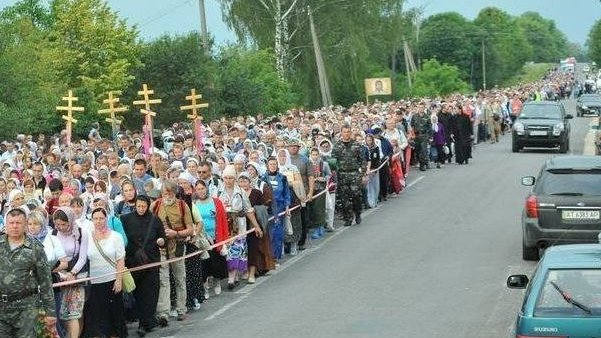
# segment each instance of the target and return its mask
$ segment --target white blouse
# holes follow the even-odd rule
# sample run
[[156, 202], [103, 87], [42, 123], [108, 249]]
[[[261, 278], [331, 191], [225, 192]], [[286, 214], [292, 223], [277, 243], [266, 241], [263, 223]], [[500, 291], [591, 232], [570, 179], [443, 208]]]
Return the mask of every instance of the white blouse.
[[[89, 234], [88, 257], [90, 261], [90, 277], [109, 275], [101, 278], [93, 279], [90, 283], [95, 284], [105, 283], [116, 279], [116, 267], [109, 263], [99, 252], [93, 237], [93, 230]], [[110, 230], [110, 234], [106, 239], [98, 240], [98, 244], [106, 256], [116, 265], [117, 260], [125, 258], [125, 248], [123, 239], [117, 232]]]
[[45, 236], [43, 243], [42, 241], [47, 260], [52, 268], [60, 259], [67, 257], [62, 244], [59, 239], [53, 235], [49, 234]]

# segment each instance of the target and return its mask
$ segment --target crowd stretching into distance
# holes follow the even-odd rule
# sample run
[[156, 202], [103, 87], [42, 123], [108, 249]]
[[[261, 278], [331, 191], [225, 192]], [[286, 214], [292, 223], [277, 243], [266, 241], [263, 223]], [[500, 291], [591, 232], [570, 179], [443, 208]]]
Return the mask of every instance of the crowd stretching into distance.
[[[293, 109], [277, 117], [252, 116], [215, 120], [203, 125], [202, 149], [197, 149], [193, 131], [183, 122], [164, 130], [151, 154], [142, 153], [142, 133], [123, 130], [113, 140], [101, 137], [98, 123], [94, 125], [86, 139], [75, 140], [67, 147], [65, 132], [55, 135], [18, 135], [15, 140], [1, 142], [2, 177], [0, 181], [1, 221], [10, 237], [11, 227], [23, 213], [26, 218], [26, 241], [42, 243], [47, 264], [38, 264], [49, 271], [47, 276], [38, 276], [41, 296], [32, 296], [31, 290], [20, 290], [30, 285], [11, 278], [0, 279], [0, 288], [13, 290], [16, 295], [41, 299], [47, 315], [57, 317], [56, 330], [61, 337], [126, 337], [128, 323], [136, 322], [138, 336], [169, 325], [171, 320], [184, 321], [191, 311], [202, 310], [202, 303], [220, 295], [223, 289], [234, 290], [278, 268], [287, 255], [293, 256], [338, 227], [361, 224], [361, 213], [401, 194], [411, 167], [423, 171], [444, 169], [448, 165], [470, 165], [473, 145], [499, 142], [521, 110], [523, 103], [530, 100], [556, 100], [568, 97], [578, 88], [572, 74], [553, 70], [538, 82], [511, 88], [496, 88], [471, 95], [457, 94], [446, 97], [412, 99], [369, 104], [357, 103], [349, 107], [332, 106], [312, 111]], [[132, 290], [126, 274], [114, 272], [171, 259], [175, 261], [131, 273], [136, 287]], [[248, 231], [255, 231], [205, 251], [208, 247]], [[185, 260], [176, 258], [198, 251], [204, 252]], [[53, 288], [50, 281], [73, 283]], [[90, 276], [92, 282], [71, 282]]]

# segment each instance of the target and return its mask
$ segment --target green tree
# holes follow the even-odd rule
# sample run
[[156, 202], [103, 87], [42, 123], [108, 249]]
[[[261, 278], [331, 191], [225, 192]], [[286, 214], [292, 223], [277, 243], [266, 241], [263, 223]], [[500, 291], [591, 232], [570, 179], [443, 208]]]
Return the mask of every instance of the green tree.
[[415, 79], [412, 93], [417, 96], [427, 96], [429, 97], [442, 96], [457, 92], [468, 92], [471, 88], [466, 82], [462, 81], [458, 67], [445, 64], [440, 64], [436, 59], [431, 59], [425, 61], [422, 65], [422, 69], [415, 74]]
[[275, 56], [270, 50], [251, 50], [240, 47], [227, 47], [222, 49], [218, 56], [218, 64], [220, 71], [217, 76], [215, 88], [215, 103], [217, 111], [228, 116], [253, 115], [260, 113], [271, 115], [283, 112], [296, 104], [298, 99], [292, 90], [291, 85], [279, 77], [275, 65], [276, 61]]
[[597, 62], [597, 65], [601, 65], [601, 18], [594, 23], [594, 24], [589, 32], [588, 37], [588, 55], [591, 61]]
[[430, 16], [421, 24], [420, 41], [420, 55], [425, 59], [430, 59], [434, 58], [442, 63], [457, 66], [463, 79], [468, 81], [470, 76], [472, 65], [479, 42], [477, 34], [477, 29], [473, 23], [458, 13], [454, 12], [448, 12]]
[[[480, 40], [485, 49], [486, 75], [486, 81], [489, 87], [496, 85], [501, 85], [505, 81], [520, 71], [524, 63], [532, 59], [533, 48], [529, 43], [523, 31], [516, 23], [514, 18], [505, 12], [497, 8], [489, 7], [480, 11], [474, 22], [481, 31]], [[482, 83], [482, 63], [477, 57], [474, 63], [476, 83]], [[476, 53], [482, 53], [481, 48]]]
[[521, 28], [524, 33], [526, 38], [531, 46], [536, 47], [533, 48], [532, 61], [537, 63], [548, 62], [557, 62], [559, 59], [567, 56], [567, 38], [556, 26], [553, 20], [543, 18], [539, 13], [533, 12], [526, 12], [519, 16], [516, 20], [517, 25]]
[[45, 132], [58, 129], [60, 121], [59, 117], [54, 109], [57, 99], [62, 93], [63, 86], [52, 67], [53, 55], [49, 52], [50, 48], [43, 26], [38, 23], [39, 18], [48, 17], [37, 1], [25, 1], [6, 8], [0, 14], [0, 79], [0, 119], [5, 127], [0, 130], [0, 138], [8, 138], [13, 137], [18, 133], [28, 133]]
[[53, 20], [50, 36], [52, 43], [55, 63], [54, 68], [69, 89], [73, 89], [76, 95], [80, 97], [80, 103], [85, 105], [86, 112], [79, 115], [77, 129], [80, 133], [87, 129], [92, 121], [100, 120], [97, 111], [100, 107], [101, 100], [109, 90], [124, 90], [134, 79], [133, 72], [139, 65], [139, 45], [137, 41], [137, 30], [131, 27], [111, 9], [104, 0], [54, 0], [51, 4], [51, 12]]
[[[202, 110], [203, 115], [214, 111], [214, 90], [212, 86], [217, 69], [214, 61], [211, 56], [206, 54], [202, 48], [199, 36], [196, 32], [180, 36], [163, 36], [155, 40], [142, 45], [140, 54], [141, 66], [135, 70], [135, 79], [124, 93], [124, 102], [132, 102], [140, 99], [137, 93], [145, 82], [155, 93], [154, 97], [162, 99], [162, 103], [153, 107], [158, 111], [155, 121], [155, 125], [170, 125], [177, 121], [186, 120], [186, 113], [180, 111], [180, 106], [186, 105], [185, 96], [190, 95], [190, 91], [193, 87], [199, 93], [203, 95], [202, 101], [211, 103], [208, 110]], [[139, 129], [143, 122], [143, 115], [139, 112], [140, 106], [130, 106], [130, 110], [125, 116], [127, 126]]]

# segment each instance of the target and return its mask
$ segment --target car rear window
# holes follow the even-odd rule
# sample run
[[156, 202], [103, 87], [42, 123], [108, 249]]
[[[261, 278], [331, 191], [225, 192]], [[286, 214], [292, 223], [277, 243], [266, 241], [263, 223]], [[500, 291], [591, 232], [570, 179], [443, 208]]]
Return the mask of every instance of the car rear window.
[[530, 119], [561, 119], [561, 110], [559, 106], [555, 105], [544, 105], [525, 105], [520, 115], [520, 118], [525, 119], [523, 118]]
[[[574, 317], [601, 317], [601, 269], [552, 269], [547, 272], [544, 283], [535, 305], [534, 314], [535, 317], [555, 317], [559, 316]], [[565, 300], [564, 297], [572, 300], [591, 310], [591, 314]]]
[[535, 190], [536, 194], [547, 195], [576, 194], [577, 195], [601, 196], [601, 170], [557, 170], [555, 171], [545, 171], [539, 180]]

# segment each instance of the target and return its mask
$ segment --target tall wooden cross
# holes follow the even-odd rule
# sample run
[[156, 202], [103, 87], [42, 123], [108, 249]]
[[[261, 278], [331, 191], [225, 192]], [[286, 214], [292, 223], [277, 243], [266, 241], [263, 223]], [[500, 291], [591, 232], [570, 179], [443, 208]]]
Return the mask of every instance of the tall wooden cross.
[[133, 102], [133, 105], [142, 105], [145, 107], [140, 109], [140, 112], [145, 115], [145, 126], [148, 140], [150, 149], [149, 149], [151, 154], [153, 150], [153, 127], [152, 120], [155, 115], [156, 117], [156, 112], [153, 112], [150, 108], [150, 104], [158, 104], [163, 101], [160, 99], [150, 99], [150, 95], [154, 95], [154, 90], [149, 90], [147, 84], [143, 84], [142, 91], [138, 91], [138, 95], [142, 96], [144, 100], [137, 100]]
[[191, 89], [191, 94], [184, 98], [192, 104], [188, 105], [179, 107], [181, 111], [191, 111], [191, 113], [186, 116], [194, 122], [194, 124], [196, 147], [199, 156], [201, 155], [201, 151], [203, 147], [202, 136], [202, 117], [199, 113], [199, 109], [206, 108], [210, 105], [207, 103], [201, 103], [197, 101], [202, 98], [202, 94], [196, 94], [196, 89]]
[[120, 101], [119, 97], [114, 96], [116, 95], [120, 95], [122, 91], [108, 91], [108, 99], [104, 99], [103, 102], [104, 104], [108, 104], [109, 109], [104, 109], [98, 110], [98, 114], [110, 114], [110, 117], [105, 119], [105, 121], [111, 123], [112, 129], [112, 136], [114, 140], [118, 131], [118, 126], [122, 123], [122, 119], [117, 118], [116, 113], [123, 113], [130, 109], [126, 106], [118, 107], [118, 104]]
[[78, 97], [73, 96], [72, 90], [68, 90], [68, 96], [62, 98], [63, 101], [67, 101], [67, 106], [57, 106], [56, 109], [59, 113], [66, 110], [67, 115], [62, 115], [62, 117], [66, 122], [67, 140], [66, 140], [68, 147], [71, 143], [72, 129], [72, 124], [77, 122], [77, 120], [73, 118], [73, 112], [84, 112], [84, 107], [73, 106], [73, 102], [78, 101]]

